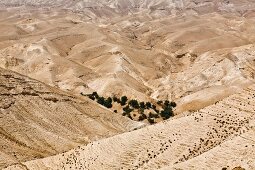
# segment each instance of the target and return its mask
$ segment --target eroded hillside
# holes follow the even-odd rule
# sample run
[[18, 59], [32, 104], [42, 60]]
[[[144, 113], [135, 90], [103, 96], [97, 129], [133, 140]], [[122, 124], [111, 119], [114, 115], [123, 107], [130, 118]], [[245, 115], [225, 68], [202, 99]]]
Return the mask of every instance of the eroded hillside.
[[[73, 0], [47, 0], [43, 1], [33, 0], [1, 0], [0, 5], [0, 120], [0, 168], [12, 165], [6, 169], [142, 169], [216, 169], [231, 170], [237, 166], [249, 170], [255, 169], [254, 117], [255, 109], [254, 101], [255, 93], [254, 83], [255, 73], [255, 15], [254, 11], [255, 3], [251, 0], [124, 0]], [[138, 113], [142, 103], [137, 108], [132, 104], [133, 114], [129, 114], [131, 104], [127, 102], [132, 99], [156, 104], [154, 109], [146, 106], [147, 110], [144, 115], [148, 116], [150, 111], [157, 111], [156, 101], [173, 101], [177, 104], [168, 120], [159, 119], [164, 122], [138, 129], [148, 123], [150, 119], [140, 123], [129, 120], [124, 115], [135, 120], [139, 120]], [[114, 105], [112, 110], [101, 107], [97, 102], [109, 108], [106, 102], [108, 98], [114, 96], [118, 99], [125, 95], [128, 99], [125, 104], [110, 103]], [[100, 96], [93, 102], [85, 97], [96, 91]]]
[[21, 11], [18, 16], [14, 9], [7, 12], [2, 11], [2, 33], [0, 47], [0, 66], [15, 71], [41, 81], [55, 87], [78, 94], [88, 94], [95, 91], [104, 96], [116, 95], [121, 96], [126, 95], [130, 98], [136, 98], [142, 101], [147, 101], [151, 99], [177, 101], [177, 113], [189, 110], [196, 110], [214, 103], [246, 87], [254, 81], [254, 21], [251, 16], [244, 18], [235, 13], [228, 14], [210, 13], [202, 15], [173, 15], [158, 19], [154, 19], [142, 14], [137, 14], [114, 18], [107, 24], [87, 22], [82, 16], [71, 12], [41, 10], [43, 11]]
[[64, 152], [81, 145], [87, 144], [92, 141], [111, 136], [131, 130], [139, 126], [139, 124], [112, 113], [85, 99], [78, 98], [50, 87], [42, 83], [4, 69], [0, 69], [0, 146], [0, 169], [8, 165], [18, 163], [22, 161], [40, 158]]
[[[131, 132], [115, 136], [110, 138], [97, 141], [63, 154], [48, 158], [24, 163], [27, 169], [89, 169], [93, 170], [102, 169], [186, 169], [192, 170], [201, 169], [220, 169], [224, 168], [232, 169], [239, 166], [251, 170], [255, 168], [255, 157], [254, 153], [255, 147], [255, 114], [254, 116], [255, 107], [254, 103], [255, 99], [255, 87], [252, 86], [242, 91], [223, 100], [214, 105], [205, 108], [197, 112], [191, 113], [179, 118]], [[8, 169], [24, 169], [21, 165], [9, 167]]]

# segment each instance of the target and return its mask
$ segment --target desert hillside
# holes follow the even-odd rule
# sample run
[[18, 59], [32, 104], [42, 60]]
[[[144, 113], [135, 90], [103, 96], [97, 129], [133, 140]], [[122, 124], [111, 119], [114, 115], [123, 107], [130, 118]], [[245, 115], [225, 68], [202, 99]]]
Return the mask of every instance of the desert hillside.
[[45, 157], [66, 151], [71, 149], [88, 143], [92, 141], [129, 131], [142, 125], [138, 123], [132, 122], [128, 119], [114, 114], [109, 111], [86, 99], [78, 98], [66, 93], [60, 91], [42, 83], [7, 70], [0, 69], [0, 142], [1, 147], [0, 152], [0, 169], [8, 165], [18, 163], [22, 161]]
[[[255, 114], [254, 116], [255, 107], [254, 103], [255, 99], [255, 86], [253, 85], [237, 94], [231, 96], [221, 101], [216, 104], [179, 118], [131, 132], [118, 135], [110, 138], [97, 141], [60, 155], [39, 160], [30, 161], [23, 164], [28, 169], [89, 169], [93, 170], [102, 169], [189, 169], [211, 169], [234, 168], [240, 166], [250, 170], [255, 169], [255, 157], [254, 153], [255, 147]], [[17, 169], [26, 169], [20, 165], [16, 165], [8, 168], [8, 170]]]
[[0, 168], [15, 169], [148, 169], [216, 169], [231, 170], [238, 167], [247, 170], [255, 170], [254, 116], [255, 110], [254, 100], [255, 88], [255, 2], [251, 0], [54, 0], [1, 0], [0, 5], [0, 144]]
[[[145, 101], [152, 99], [161, 100], [167, 99], [178, 103], [177, 112], [199, 109], [214, 103], [243, 88], [250, 84], [254, 78], [254, 21], [251, 17], [242, 17], [235, 13], [228, 14], [210, 13], [199, 15], [174, 15], [154, 19], [144, 14], [137, 14], [120, 17], [109, 20], [107, 24], [103, 24], [99, 21], [95, 23], [85, 20], [82, 14], [76, 14], [71, 12], [42, 10], [38, 12], [34, 10], [26, 11], [21, 10], [18, 15], [15, 9], [2, 12], [0, 23], [2, 24], [1, 30], [3, 34], [0, 37], [0, 53], [1, 67], [15, 71], [33, 78], [60, 89], [78, 94], [82, 93], [87, 94], [95, 91], [104, 96], [123, 95]], [[194, 102], [199, 103], [194, 106]]]

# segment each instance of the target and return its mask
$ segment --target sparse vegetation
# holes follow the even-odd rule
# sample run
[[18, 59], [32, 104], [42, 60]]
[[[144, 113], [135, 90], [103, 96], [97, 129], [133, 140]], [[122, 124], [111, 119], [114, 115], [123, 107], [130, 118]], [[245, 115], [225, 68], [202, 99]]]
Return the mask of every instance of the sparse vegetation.
[[130, 100], [128, 104], [132, 107], [136, 109], [139, 109], [140, 108], [139, 104], [137, 100], [131, 99], [133, 100]]
[[[97, 92], [93, 92], [92, 94], [85, 95], [81, 93], [81, 95], [86, 96], [90, 99], [97, 102], [98, 103], [103, 106], [110, 109], [115, 113], [120, 113], [124, 116], [128, 117], [132, 120], [141, 121], [147, 120], [150, 124], [153, 124], [161, 120], [165, 120], [170, 118], [174, 115], [173, 110], [174, 106], [175, 108], [177, 103], [173, 102], [168, 101], [170, 100], [150, 102], [149, 101], [143, 102], [145, 101], [138, 101], [135, 99], [131, 99], [129, 100], [127, 96], [118, 97], [116, 96], [105, 98], [101, 96], [99, 96]], [[122, 112], [117, 110], [114, 106], [113, 108], [113, 103], [114, 103], [118, 104], [121, 109], [122, 107]]]
[[145, 114], [141, 114], [139, 117], [138, 121], [142, 121], [148, 118], [147, 117]]
[[151, 108], [151, 103], [150, 102], [146, 102], [146, 106], [148, 108], [146, 109]]
[[149, 118], [147, 119], [150, 124], [154, 124], [155, 122], [153, 118]]
[[120, 102], [122, 106], [126, 105], [126, 103], [128, 100], [128, 99], [126, 96], [122, 96]]

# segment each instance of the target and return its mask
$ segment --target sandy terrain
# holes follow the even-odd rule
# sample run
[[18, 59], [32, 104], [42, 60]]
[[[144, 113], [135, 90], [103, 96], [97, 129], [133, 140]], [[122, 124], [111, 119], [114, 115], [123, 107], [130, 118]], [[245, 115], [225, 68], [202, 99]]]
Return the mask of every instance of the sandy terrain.
[[[255, 3], [251, 0], [142, 0], [54, 0], [0, 0], [0, 68], [0, 89], [0, 106], [1, 110], [0, 139], [0, 168], [15, 164], [8, 169], [142, 169], [232, 169], [239, 166], [249, 170], [255, 169], [254, 117], [255, 39]], [[178, 104], [174, 111], [176, 116], [170, 120], [134, 131], [127, 132], [144, 125], [142, 123], [131, 121], [102, 107], [80, 95], [80, 93], [86, 94], [96, 91], [103, 96], [124, 95], [141, 101], [166, 100], [174, 101]]]
[[[171, 17], [140, 23], [135, 16], [125, 17], [125, 22], [117, 20], [106, 26], [84, 22], [72, 14], [60, 12], [56, 12], [55, 17], [42, 11], [41, 13], [32, 12], [23, 16], [18, 17], [10, 12], [10, 17], [1, 22], [8, 26], [8, 36], [2, 36], [2, 47], [0, 51], [1, 66], [5, 68], [10, 69], [39, 80], [45, 83], [67, 91], [72, 91], [78, 94], [96, 91], [103, 95], [109, 96], [113, 94], [126, 95], [148, 101], [148, 98], [176, 100], [181, 111], [189, 109], [184, 106], [195, 100], [199, 100], [201, 105], [198, 109], [228, 95], [231, 91], [223, 93], [219, 90], [229, 89], [233, 87], [240, 88], [254, 78], [254, 71], [249, 67], [253, 67], [253, 47], [251, 43], [254, 38], [253, 20], [234, 17], [230, 19], [217, 14], [209, 14], [194, 18], [185, 16], [181, 18]], [[199, 95], [200, 91], [211, 93], [220, 93], [219, 95], [206, 99]], [[208, 46], [209, 42], [213, 43]]]
[[[254, 153], [255, 147], [255, 121], [254, 113], [255, 87], [251, 86], [237, 94], [231, 96], [213, 105], [200, 110], [200, 111], [188, 114], [179, 118], [131, 132], [115, 136], [110, 138], [97, 141], [60, 155], [39, 160], [30, 161], [23, 164], [28, 169], [96, 169], [185, 169], [220, 169], [226, 167], [229, 169], [240, 166], [246, 169], [255, 169], [255, 157]], [[18, 165], [7, 168], [10, 169], [26, 169]]]
[[134, 122], [122, 116], [115, 114], [84, 98], [78, 98], [53, 88], [42, 83], [0, 68], [0, 146], [0, 168], [22, 161], [45, 157], [66, 151], [88, 143], [92, 141], [111, 136], [138, 128], [143, 124]]

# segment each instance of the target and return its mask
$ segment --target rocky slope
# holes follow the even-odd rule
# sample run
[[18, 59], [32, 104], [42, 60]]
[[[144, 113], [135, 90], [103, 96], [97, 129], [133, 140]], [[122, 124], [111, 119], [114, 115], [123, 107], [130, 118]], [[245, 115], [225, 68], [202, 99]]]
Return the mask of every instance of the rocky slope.
[[253, 13], [254, 6], [254, 2], [250, 0], [245, 0], [241, 1], [233, 0], [229, 1], [223, 0], [182, 0], [178, 1], [174, 0], [109, 0], [105, 1], [99, 0], [58, 0], [54, 1], [48, 0], [41, 1], [35, 0], [1, 0], [0, 5], [3, 7], [15, 7], [26, 6], [34, 8], [55, 8], [72, 10], [78, 12], [86, 13], [86, 16], [91, 19], [110, 18], [122, 16], [127, 15], [131, 15], [137, 12], [144, 12], [154, 17], [167, 16], [173, 14], [202, 14], [215, 12], [230, 13], [235, 12], [242, 16], [248, 14]]
[[[193, 169], [220, 169], [224, 168], [231, 169], [240, 166], [246, 169], [251, 170], [255, 168], [255, 159], [254, 155], [255, 147], [255, 114], [254, 116], [255, 107], [254, 103], [255, 99], [255, 86], [253, 85], [237, 94], [231, 96], [213, 105], [196, 112], [190, 113], [179, 118], [131, 132], [115, 136], [110, 138], [97, 141], [63, 154], [39, 160], [25, 162], [24, 165], [27, 169], [107, 169]], [[16, 165], [8, 168], [9, 170], [14, 169], [26, 169], [20, 165]]]
[[111, 21], [108, 25], [96, 24], [85, 22], [81, 15], [77, 15], [70, 12], [57, 11], [53, 13], [48, 11], [30, 12], [20, 12], [19, 16], [13, 11], [3, 12], [2, 21], [0, 21], [3, 25], [2, 30], [3, 34], [0, 38], [0, 54], [1, 66], [31, 77], [58, 88], [78, 94], [82, 93], [86, 94], [96, 90], [100, 95], [111, 96], [115, 94], [120, 96], [125, 95], [131, 98], [137, 98], [143, 101], [148, 101], [152, 98], [162, 100], [167, 99], [178, 103], [177, 113], [189, 110], [196, 110], [213, 103], [247, 86], [254, 78], [254, 20], [250, 18], [243, 18], [236, 16], [226, 16], [215, 13], [196, 16], [166, 17], [159, 19], [150, 19], [145, 14], [120, 17]]
[[127, 119], [102, 108], [96, 104], [86, 99], [78, 98], [50, 87], [42, 83], [0, 68], [0, 156], [0, 168], [22, 161], [45, 157], [66, 151], [89, 142], [128, 131], [139, 126], [138, 123], [132, 122]]
[[[0, 5], [0, 68], [0, 89], [1, 112], [0, 137], [1, 146], [0, 155], [0, 168], [12, 165], [7, 169], [154, 169], [225, 169], [230, 170], [239, 166], [249, 170], [254, 170], [254, 114], [255, 42], [255, 24], [254, 1], [250, 0], [159, 0], [110, 0], [106, 1], [96, 0], [59, 0], [55, 1], [49, 0], [42, 1], [34, 0], [1, 0]], [[166, 100], [174, 101], [178, 104], [174, 112], [176, 116], [170, 120], [134, 131], [123, 133], [143, 125], [131, 121], [115, 114], [84, 98], [80, 94], [88, 94], [96, 91], [102, 96], [124, 96], [141, 101]], [[78, 148], [65, 153], [61, 153], [73, 148]], [[18, 72], [17, 74], [7, 70]], [[57, 156], [44, 158], [53, 155]]]

